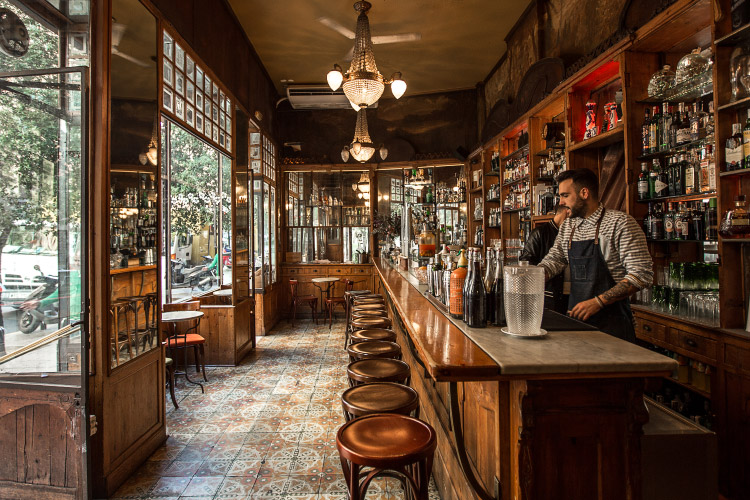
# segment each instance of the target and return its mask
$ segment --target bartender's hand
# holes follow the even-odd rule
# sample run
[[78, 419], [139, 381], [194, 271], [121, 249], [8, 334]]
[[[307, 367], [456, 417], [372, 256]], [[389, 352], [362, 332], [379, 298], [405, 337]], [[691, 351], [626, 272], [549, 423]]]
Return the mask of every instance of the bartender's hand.
[[594, 298], [581, 302], [575, 305], [572, 310], [568, 311], [568, 315], [578, 320], [585, 321], [602, 309], [598, 301]]

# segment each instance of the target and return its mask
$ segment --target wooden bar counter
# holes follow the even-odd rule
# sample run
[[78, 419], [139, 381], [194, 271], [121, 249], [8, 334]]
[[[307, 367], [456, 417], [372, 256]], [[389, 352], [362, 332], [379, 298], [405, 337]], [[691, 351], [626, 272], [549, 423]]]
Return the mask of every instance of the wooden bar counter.
[[439, 439], [433, 473], [443, 499], [608, 499], [641, 499], [640, 437], [649, 416], [642, 397], [648, 378], [668, 376], [677, 366], [676, 361], [597, 331], [552, 331], [541, 339], [514, 338], [501, 333], [499, 328], [472, 329], [453, 319], [424, 295], [426, 288], [408, 274], [379, 261], [375, 263], [374, 290], [385, 295], [405, 359], [412, 369], [412, 386], [420, 395], [421, 417], [436, 429]]

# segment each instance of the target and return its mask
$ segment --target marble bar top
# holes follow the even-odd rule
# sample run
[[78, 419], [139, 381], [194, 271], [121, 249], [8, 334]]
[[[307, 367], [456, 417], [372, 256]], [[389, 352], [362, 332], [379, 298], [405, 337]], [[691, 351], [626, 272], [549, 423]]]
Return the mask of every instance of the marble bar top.
[[[550, 331], [545, 337], [531, 338], [520, 338], [503, 334], [498, 327], [470, 328], [460, 320], [453, 319], [425, 296], [427, 287], [421, 284], [409, 273], [393, 268], [389, 264], [376, 261], [375, 266], [399, 313], [405, 326], [420, 354], [424, 354], [428, 361], [440, 359], [444, 366], [440, 367], [442, 372], [454, 374], [453, 379], [472, 380], [468, 371], [463, 374], [461, 368], [466, 366], [467, 359], [461, 356], [461, 351], [469, 351], [465, 344], [458, 349], [449, 349], [455, 356], [445, 358], [445, 349], [435, 337], [434, 332], [439, 331], [451, 334], [450, 343], [457, 343], [456, 330], [464, 336], [464, 341], [476, 345], [496, 366], [496, 374], [490, 378], [500, 379], [577, 378], [639, 376], [665, 376], [677, 369], [677, 361], [595, 330], [583, 331]], [[450, 370], [450, 364], [456, 362], [455, 370]], [[487, 361], [479, 356], [475, 356], [476, 360]]]

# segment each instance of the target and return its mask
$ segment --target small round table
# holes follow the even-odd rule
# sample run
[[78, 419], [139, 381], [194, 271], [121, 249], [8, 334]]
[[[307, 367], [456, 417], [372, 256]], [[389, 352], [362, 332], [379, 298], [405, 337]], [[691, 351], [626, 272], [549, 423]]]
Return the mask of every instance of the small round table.
[[[161, 318], [162, 323], [177, 323], [197, 320], [199, 321], [204, 315], [204, 313], [199, 311], [171, 311], [167, 312], [163, 312]], [[192, 381], [188, 376], [187, 361], [187, 352], [185, 349], [184, 364], [184, 373], [187, 382], [201, 387], [203, 393], [203, 387], [201, 383]], [[167, 346], [169, 346], [168, 338], [167, 340]]]
[[[340, 278], [332, 277], [323, 277], [319, 278], [314, 278], [310, 280], [320, 291], [321, 301], [320, 299], [321, 311], [323, 311], [324, 305], [323, 294], [325, 291], [326, 298], [330, 298], [330, 290], [334, 283], [340, 280]], [[327, 286], [326, 287], [324, 292], [323, 285]]]
[[218, 290], [213, 293], [214, 296], [219, 297], [219, 299], [225, 302], [226, 302], [227, 298], [231, 304], [232, 291], [231, 287], [228, 289], [222, 289]]

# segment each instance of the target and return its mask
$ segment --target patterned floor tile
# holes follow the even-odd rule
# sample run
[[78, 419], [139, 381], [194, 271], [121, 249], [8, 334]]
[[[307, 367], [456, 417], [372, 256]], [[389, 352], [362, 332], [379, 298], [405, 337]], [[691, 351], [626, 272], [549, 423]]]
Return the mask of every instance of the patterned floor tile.
[[[348, 356], [343, 349], [343, 322], [338, 320], [330, 331], [327, 324], [314, 325], [311, 320], [299, 320], [293, 328], [288, 321], [281, 321], [270, 335], [258, 338], [257, 349], [237, 367], [207, 368], [209, 382], [204, 383], [205, 393], [178, 376], [175, 389], [181, 407], [176, 411], [169, 400], [165, 404], [169, 438], [118, 490], [114, 498], [170, 498], [280, 500], [346, 500], [346, 487], [335, 442], [336, 431], [344, 423], [339, 395], [349, 386], [346, 376]], [[367, 500], [394, 500], [403, 496], [391, 480], [379, 479], [374, 481], [367, 494]], [[430, 500], [439, 500], [433, 481], [430, 491]]]

